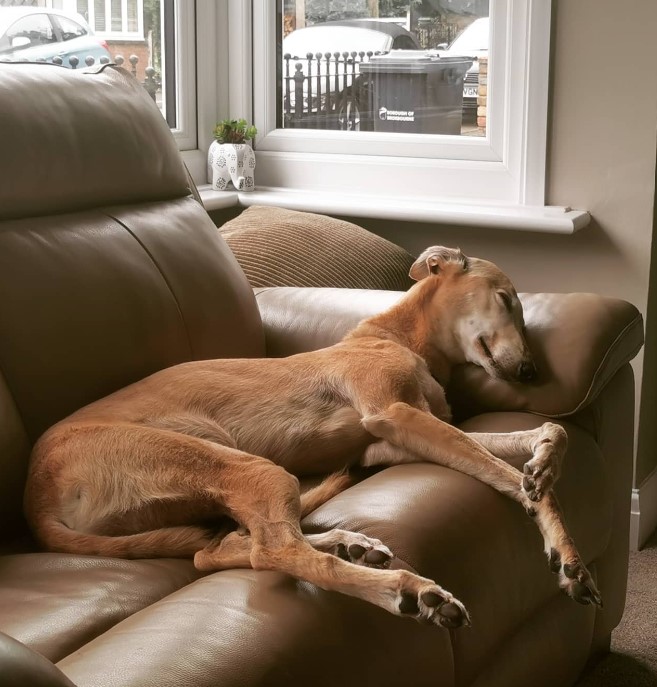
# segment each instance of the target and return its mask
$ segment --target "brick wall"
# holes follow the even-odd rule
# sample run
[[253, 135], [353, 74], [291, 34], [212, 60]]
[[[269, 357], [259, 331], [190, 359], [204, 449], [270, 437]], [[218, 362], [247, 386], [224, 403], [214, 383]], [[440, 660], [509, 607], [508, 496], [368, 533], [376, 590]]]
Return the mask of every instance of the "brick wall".
[[137, 65], [137, 78], [142, 82], [145, 77], [145, 69], [150, 65], [150, 55], [148, 43], [145, 41], [134, 42], [136, 41], [125, 42], [115, 41], [107, 41], [110, 54], [113, 58], [117, 55], [123, 56], [125, 60], [123, 67], [131, 72], [132, 66], [129, 61], [130, 55], [136, 55], [139, 59]]
[[478, 97], [477, 120], [477, 126], [486, 129], [487, 109], [487, 86], [488, 64], [488, 58], [482, 56], [479, 60], [479, 80]]

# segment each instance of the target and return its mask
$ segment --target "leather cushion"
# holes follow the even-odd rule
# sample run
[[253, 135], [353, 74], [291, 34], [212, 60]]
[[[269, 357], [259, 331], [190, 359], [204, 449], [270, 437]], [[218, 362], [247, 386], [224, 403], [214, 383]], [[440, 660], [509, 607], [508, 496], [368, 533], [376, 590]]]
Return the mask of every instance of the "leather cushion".
[[274, 207], [252, 206], [222, 226], [219, 231], [232, 250], [253, 287], [281, 286], [328, 287], [401, 290], [407, 290], [413, 283], [408, 274], [414, 258], [402, 248], [352, 223], [322, 215]]
[[53, 661], [57, 661], [127, 617], [198, 578], [199, 574], [189, 560], [143, 560], [135, 561], [61, 554], [35, 553], [0, 556], [0, 630]]
[[[462, 418], [493, 410], [524, 410], [554, 417], [570, 416], [589, 404], [622, 365], [634, 358], [643, 344], [643, 320], [637, 309], [625, 301], [592, 294], [573, 293], [569, 294], [519, 294], [524, 307], [529, 345], [537, 360], [539, 376], [535, 384], [522, 385], [492, 379], [478, 366], [466, 365], [456, 368], [447, 392], [456, 417]], [[279, 287], [257, 290], [257, 299], [265, 328], [268, 356], [283, 356], [334, 345], [361, 320], [391, 307], [404, 294], [384, 291], [362, 291], [346, 289], [299, 289]]]
[[127, 71], [111, 65], [90, 69], [71, 70], [50, 64], [0, 63], [0, 180], [0, 219], [30, 217], [69, 212], [105, 205], [174, 198], [189, 195], [190, 188], [185, 169], [168, 126], [155, 104], [141, 85]]
[[[559, 592], [556, 578], [549, 570], [539, 530], [520, 506], [469, 476], [437, 465], [409, 464], [386, 469], [333, 498], [305, 519], [304, 527], [313, 531], [321, 531], [335, 527], [356, 530], [380, 539], [398, 556], [421, 574], [433, 579], [457, 596], [471, 612], [473, 626], [467, 631], [453, 633], [455, 661], [466, 684], [480, 671], [488, 658], [525, 619]], [[569, 436], [569, 448], [556, 491], [561, 503], [569, 530], [586, 562], [593, 560], [606, 549], [612, 515], [604, 460], [590, 434], [572, 425], [566, 425]], [[501, 413], [475, 417], [463, 426], [469, 431], [490, 432], [512, 431], [540, 426], [542, 419], [533, 415], [517, 413]]]
[[239, 687], [252, 686], [285, 687], [307, 685], [322, 687], [375, 685], [379, 687], [397, 687], [402, 683], [418, 687], [452, 687], [455, 679], [448, 631], [393, 616], [370, 604], [340, 594], [324, 592], [280, 573], [231, 570], [207, 576], [131, 617], [61, 661], [57, 666], [79, 687]]

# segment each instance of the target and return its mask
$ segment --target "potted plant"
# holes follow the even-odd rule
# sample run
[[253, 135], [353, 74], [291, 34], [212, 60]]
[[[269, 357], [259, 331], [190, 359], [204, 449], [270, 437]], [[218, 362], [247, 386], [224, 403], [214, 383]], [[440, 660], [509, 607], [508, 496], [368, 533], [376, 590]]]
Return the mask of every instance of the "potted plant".
[[208, 166], [212, 173], [212, 189], [217, 190], [227, 190], [232, 182], [235, 189], [239, 191], [252, 191], [254, 187], [255, 154], [250, 143], [257, 133], [256, 127], [248, 124], [245, 119], [233, 120], [226, 119], [217, 123], [213, 131], [214, 140], [209, 149], [208, 158]]

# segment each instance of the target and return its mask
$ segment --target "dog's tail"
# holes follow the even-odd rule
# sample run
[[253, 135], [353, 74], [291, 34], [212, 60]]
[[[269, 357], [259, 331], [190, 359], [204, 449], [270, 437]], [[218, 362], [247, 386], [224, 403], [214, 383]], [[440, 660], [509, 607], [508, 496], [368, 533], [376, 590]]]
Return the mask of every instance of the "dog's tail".
[[72, 529], [55, 517], [46, 516], [36, 524], [35, 533], [40, 542], [50, 551], [87, 555], [126, 558], [161, 558], [165, 557], [182, 558], [192, 558], [195, 553], [209, 544], [213, 537], [209, 531], [199, 527], [189, 526], [168, 527], [129, 535], [109, 536], [84, 533]]
[[303, 518], [332, 498], [354, 484], [355, 480], [346, 469], [330, 475], [319, 484], [301, 495], [301, 517]]

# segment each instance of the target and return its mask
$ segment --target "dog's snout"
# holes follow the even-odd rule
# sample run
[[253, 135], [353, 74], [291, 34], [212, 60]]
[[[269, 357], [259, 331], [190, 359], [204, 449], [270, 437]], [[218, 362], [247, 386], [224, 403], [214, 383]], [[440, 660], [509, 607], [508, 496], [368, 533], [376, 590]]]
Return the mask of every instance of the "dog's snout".
[[519, 381], [524, 382], [530, 382], [536, 379], [537, 374], [537, 370], [535, 364], [531, 361], [524, 361], [520, 363], [517, 372], [517, 377]]

